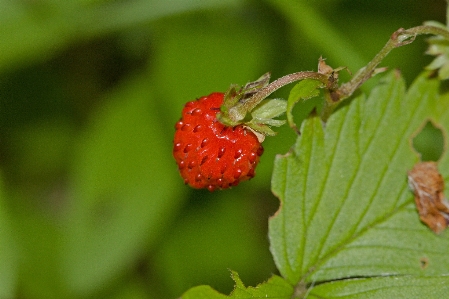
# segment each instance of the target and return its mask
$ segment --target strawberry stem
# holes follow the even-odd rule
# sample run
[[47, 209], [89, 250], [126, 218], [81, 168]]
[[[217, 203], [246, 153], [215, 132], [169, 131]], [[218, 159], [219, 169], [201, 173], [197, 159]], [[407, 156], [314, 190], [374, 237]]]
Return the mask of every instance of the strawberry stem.
[[378, 72], [376, 72], [376, 68], [379, 64], [393, 49], [412, 43], [418, 35], [426, 34], [439, 35], [449, 40], [449, 30], [434, 26], [422, 25], [423, 26], [418, 26], [407, 29], [400, 28], [392, 34], [389, 40], [376, 56], [364, 67], [360, 69], [350, 81], [341, 85], [339, 89], [335, 91], [334, 95], [336, 100], [338, 102], [352, 95], [356, 89]]
[[328, 80], [328, 76], [317, 72], [304, 71], [306, 72], [298, 72], [286, 75], [274, 81], [263, 88], [242, 104], [243, 107], [248, 111], [253, 110], [262, 100], [266, 98], [272, 93], [282, 87], [291, 83], [305, 79], [313, 79], [318, 80], [326, 84]]
[[241, 102], [234, 106], [229, 109], [227, 117], [231, 121], [227, 123], [238, 123], [245, 118], [247, 113], [253, 110], [260, 102], [266, 98], [275, 91], [284, 86], [294, 82], [306, 79], [314, 79], [323, 82], [326, 86], [328, 82], [328, 76], [317, 72], [306, 71], [304, 72], [298, 72], [286, 75], [272, 82], [261, 89], [256, 93], [246, 100]]
[[269, 77], [269, 73], [264, 75], [256, 81], [249, 83], [243, 88], [239, 90], [233, 84], [226, 94], [221, 110], [217, 115], [218, 120], [222, 123], [228, 126], [233, 126], [245, 124], [253, 128], [254, 130], [266, 135], [272, 131], [264, 128], [270, 123], [251, 123], [250, 112], [273, 92], [286, 85], [294, 82], [306, 79], [313, 79], [323, 83], [325, 90], [325, 101], [321, 115], [322, 120], [325, 122], [329, 117], [337, 106], [345, 99], [349, 97], [366, 81], [378, 73], [386, 70], [386, 68], [377, 68], [380, 62], [395, 48], [412, 43], [418, 35], [425, 34], [439, 35], [449, 40], [449, 31], [441, 27], [426, 25], [406, 29], [401, 28], [394, 32], [386, 44], [374, 58], [364, 67], [360, 69], [350, 81], [338, 86], [338, 72], [345, 68], [334, 69], [324, 63], [324, 59], [319, 58], [318, 72], [304, 71], [306, 72], [298, 72], [284, 76], [268, 84]]

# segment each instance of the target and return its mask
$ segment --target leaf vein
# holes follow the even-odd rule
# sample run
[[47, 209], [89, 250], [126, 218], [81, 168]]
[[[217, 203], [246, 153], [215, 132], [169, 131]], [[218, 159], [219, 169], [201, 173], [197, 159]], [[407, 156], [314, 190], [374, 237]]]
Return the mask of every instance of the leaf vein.
[[[335, 166], [334, 167], [335, 157], [335, 153], [340, 146], [341, 142], [343, 142], [341, 138], [338, 138], [337, 142], [334, 148], [333, 154], [329, 157], [331, 157], [330, 165], [323, 181], [322, 186], [320, 189], [321, 190], [317, 198], [321, 199], [326, 188], [328, 179], [329, 179], [330, 174]], [[325, 242], [320, 242], [317, 252], [316, 258], [320, 258]], [[332, 221], [330, 222], [328, 228], [327, 226], [325, 235], [328, 235], [330, 232], [334, 223], [335, 223], [336, 218], [337, 217], [333, 217]], [[337, 136], [340, 136], [342, 130], [344, 126], [344, 122], [341, 122], [339, 127]], [[335, 216], [337, 216], [339, 212], [339, 210], [337, 210]], [[312, 216], [315, 214], [315, 210], [314, 213], [310, 215]], [[325, 150], [327, 147], [325, 143], [325, 145]], [[313, 268], [313, 265], [310, 267]], [[309, 272], [310, 274], [310, 270], [309, 268]]]

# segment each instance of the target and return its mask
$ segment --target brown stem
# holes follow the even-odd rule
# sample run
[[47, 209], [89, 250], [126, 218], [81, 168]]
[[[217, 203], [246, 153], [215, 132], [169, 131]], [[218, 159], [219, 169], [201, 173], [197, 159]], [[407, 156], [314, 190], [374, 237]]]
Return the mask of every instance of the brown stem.
[[243, 119], [246, 115], [246, 111], [252, 111], [262, 100], [266, 98], [272, 93], [282, 87], [293, 82], [302, 80], [307, 79], [314, 79], [323, 82], [323, 84], [327, 84], [328, 76], [317, 72], [306, 71], [304, 72], [298, 72], [286, 75], [272, 82], [253, 95], [252, 97], [245, 101], [229, 109], [229, 116], [231, 120], [237, 122]]
[[417, 35], [428, 34], [439, 35], [444, 37], [449, 40], [449, 31], [440, 27], [423, 25], [421, 26], [417, 26], [406, 30], [402, 28], [399, 29], [392, 34], [389, 40], [381, 50], [365, 67], [361, 68], [349, 82], [342, 84], [340, 88], [336, 92], [337, 97], [340, 101], [352, 95], [356, 89], [376, 73], [376, 68], [379, 64], [389, 53], [389, 52], [395, 48], [412, 43], [415, 39]]
[[440, 27], [425, 25], [410, 28], [406, 30], [401, 28], [394, 32], [386, 44], [374, 58], [364, 67], [360, 69], [350, 81], [343, 84], [337, 88], [338, 72], [340, 69], [333, 70], [337, 75], [335, 78], [333, 72], [328, 74], [321, 72], [309, 72], [311, 71], [293, 73], [282, 77], [274, 81], [266, 86], [246, 100], [231, 107], [227, 113], [220, 113], [216, 115], [222, 123], [232, 126], [241, 123], [245, 118], [247, 113], [252, 110], [264, 99], [278, 89], [288, 84], [305, 79], [314, 79], [322, 82], [325, 87], [328, 91], [326, 95], [326, 102], [322, 112], [322, 118], [325, 122], [338, 104], [344, 99], [349, 97], [366, 81], [384, 69], [376, 69], [379, 64], [393, 49], [413, 42], [418, 35], [427, 34], [439, 35], [449, 40], [449, 31]]
[[274, 81], [266, 86], [254, 95], [247, 101], [243, 105], [247, 111], [250, 111], [256, 106], [264, 99], [272, 93], [278, 89], [288, 84], [305, 79], [313, 79], [318, 80], [326, 84], [329, 76], [316, 72], [306, 71], [304, 72], [298, 72], [286, 75]]

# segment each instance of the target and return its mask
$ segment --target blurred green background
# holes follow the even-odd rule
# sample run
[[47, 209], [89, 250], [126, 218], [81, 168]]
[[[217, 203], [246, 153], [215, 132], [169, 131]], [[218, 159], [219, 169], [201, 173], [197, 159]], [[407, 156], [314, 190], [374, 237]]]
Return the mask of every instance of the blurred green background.
[[[268, 138], [256, 178], [231, 190], [211, 193], [184, 186], [171, 155], [172, 135], [184, 103], [215, 91], [225, 91], [231, 83], [244, 84], [271, 70], [273, 78], [301, 70], [316, 70], [317, 61], [321, 54], [332, 67], [347, 66], [353, 73], [369, 61], [396, 29], [416, 26], [429, 19], [445, 22], [445, 0], [383, 0], [370, 1], [328, 0], [313, 1], [261, 0], [0, 0], [0, 298], [176, 298], [193, 285], [208, 284], [222, 292], [229, 293], [233, 285], [228, 269], [236, 270], [246, 285], [256, 285], [277, 272], [268, 249], [267, 220], [277, 209], [278, 201], [270, 192], [270, 179], [274, 154], [286, 152], [294, 142], [295, 134], [287, 128], [280, 128], [277, 138]], [[395, 50], [382, 65], [400, 68], [409, 84], [431, 59], [423, 54], [427, 44], [420, 38], [413, 45]], [[275, 92], [275, 97], [287, 97], [289, 88]], [[375, 78], [363, 88], [374, 85]]]

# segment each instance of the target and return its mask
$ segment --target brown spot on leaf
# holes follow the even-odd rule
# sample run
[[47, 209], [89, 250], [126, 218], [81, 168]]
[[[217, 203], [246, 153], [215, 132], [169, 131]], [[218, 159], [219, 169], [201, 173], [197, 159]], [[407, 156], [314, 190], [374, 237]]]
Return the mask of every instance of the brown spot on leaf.
[[424, 257], [423, 256], [420, 260], [420, 266], [422, 270], [423, 268], [423, 270], [427, 268], [429, 263], [429, 262], [428, 258]]
[[442, 232], [449, 224], [449, 203], [444, 196], [444, 181], [437, 168], [437, 164], [434, 162], [422, 162], [416, 164], [413, 169], [408, 172], [408, 180], [410, 188], [413, 190], [415, 197], [415, 201], [421, 221], [425, 223], [431, 230], [438, 234]]

